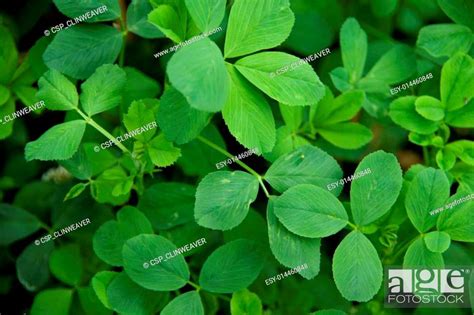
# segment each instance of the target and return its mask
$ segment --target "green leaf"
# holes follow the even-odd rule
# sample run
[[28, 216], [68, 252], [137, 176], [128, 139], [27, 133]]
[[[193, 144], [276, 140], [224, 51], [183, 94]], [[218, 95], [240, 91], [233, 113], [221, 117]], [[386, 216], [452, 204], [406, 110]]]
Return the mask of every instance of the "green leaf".
[[316, 129], [318, 133], [320, 133], [323, 138], [334, 145], [346, 149], [357, 149], [369, 143], [373, 139], [373, 134], [371, 130], [364, 126], [360, 124], [356, 123], [345, 122], [343, 123], [337, 123], [332, 125], [320, 127]]
[[216, 28], [220, 25], [224, 17], [225, 13], [226, 0], [206, 0], [200, 1], [188, 0], [184, 0], [189, 13], [199, 29], [203, 32], [207, 32]]
[[[190, 278], [190, 273], [185, 260], [178, 252], [173, 252], [178, 249], [174, 244], [162, 236], [141, 234], [129, 239], [123, 246], [122, 253], [124, 264], [124, 269], [128, 276], [136, 283], [145, 288], [156, 291], [167, 291], [176, 290], [184, 286]], [[162, 260], [159, 261], [160, 256]]]
[[205, 290], [216, 293], [231, 293], [247, 287], [257, 278], [263, 266], [265, 258], [261, 248], [255, 242], [248, 240], [240, 239], [228, 243], [215, 250], [207, 259], [202, 267], [199, 279], [199, 283]]
[[109, 309], [111, 309], [111, 308], [107, 295], [107, 288], [108, 286], [111, 282], [118, 274], [117, 272], [106, 271], [103, 271], [96, 273], [92, 279], [91, 280], [91, 284], [94, 291], [100, 301], [103, 305]]
[[224, 54], [226, 58], [242, 56], [261, 50], [275, 47], [279, 45], [289, 36], [295, 20], [294, 15], [290, 8], [290, 2], [287, 0], [263, 0], [256, 2], [251, 2], [244, 0], [237, 0], [232, 7], [229, 18], [228, 29], [225, 43]]
[[392, 120], [397, 124], [408, 130], [425, 135], [430, 134], [434, 132], [438, 129], [438, 124], [425, 118], [416, 112], [415, 104], [416, 98], [415, 96], [406, 96], [395, 99], [390, 105], [390, 110], [389, 115]]
[[169, 86], [165, 91], [161, 98], [160, 105], [156, 118], [159, 125], [168, 140], [180, 144], [186, 143], [192, 140], [198, 136], [208, 123], [210, 118], [210, 114], [193, 108], [191, 107], [182, 94], [181, 94], [175, 89]]
[[75, 244], [69, 244], [53, 250], [49, 259], [49, 265], [51, 272], [56, 278], [65, 283], [72, 286], [75, 286], [79, 284], [81, 280], [83, 271], [82, 266], [82, 260], [79, 245]]
[[364, 68], [367, 55], [367, 36], [364, 30], [360, 26], [356, 19], [352, 18], [348, 18], [341, 27], [340, 36], [340, 42], [344, 67], [347, 71], [350, 77], [349, 82], [353, 83], [360, 79], [363, 73]]
[[474, 97], [470, 102], [461, 108], [457, 110], [447, 112], [445, 120], [447, 124], [454, 127], [465, 128], [474, 128]]
[[[126, 84], [123, 90], [122, 97], [122, 102], [126, 107], [130, 105], [134, 100], [141, 100], [148, 104], [158, 104], [157, 100], [151, 98], [154, 98], [161, 92], [161, 88], [158, 82], [136, 69], [131, 67], [123, 67], [126, 74], [127, 80]], [[149, 97], [153, 100], [149, 100]], [[144, 1], [146, 0], [139, 0]]]
[[56, 125], [48, 130], [39, 138], [32, 142], [27, 143], [25, 150], [25, 157], [27, 161], [35, 160], [35, 159], [44, 161], [53, 160], [65, 160], [71, 158], [78, 149], [80, 143], [85, 132], [86, 122], [83, 120], [75, 120]]
[[326, 87], [326, 94], [324, 98], [312, 108], [316, 127], [330, 125], [350, 120], [358, 113], [365, 98], [365, 93], [360, 90], [354, 90], [345, 92], [334, 99], [332, 93], [328, 87]]
[[398, 1], [399, 0], [370, 0], [372, 11], [376, 17], [385, 17], [393, 15], [397, 7]]
[[80, 98], [82, 107], [87, 115], [90, 116], [106, 111], [115, 107], [121, 102], [121, 94], [126, 82], [126, 73], [117, 65], [106, 64], [99, 67], [94, 72], [81, 86], [82, 93]]
[[349, 73], [347, 69], [342, 67], [338, 67], [333, 70], [329, 73], [332, 82], [338, 91], [339, 90], [340, 92], [344, 92], [352, 89], [353, 87], [351, 83], [349, 83], [350, 78], [349, 77]]
[[95, 69], [103, 64], [113, 63], [118, 56], [123, 43], [122, 34], [114, 27], [98, 24], [96, 25], [84, 25], [74, 26], [63, 30], [57, 34], [42, 56], [46, 65], [76, 79], [85, 79], [94, 73]]
[[[283, 192], [293, 186], [300, 184], [311, 184], [316, 186], [325, 188], [327, 184], [339, 180], [342, 176], [342, 171], [336, 160], [325, 152], [313, 146], [308, 145], [299, 148], [290, 153], [283, 155], [275, 161], [267, 171], [264, 177], [276, 191]], [[333, 190], [339, 194], [341, 190]]]
[[196, 291], [192, 291], [180, 295], [175, 298], [162, 310], [161, 315], [179, 315], [183, 314], [192, 315], [204, 315], [204, 308], [201, 299], [199, 295]]
[[51, 69], [44, 74], [38, 81], [39, 90], [37, 94], [37, 98], [45, 102], [45, 107], [51, 110], [70, 110], [78, 108], [79, 97], [75, 85], [59, 72], [53, 69]]
[[31, 307], [31, 315], [68, 315], [70, 307], [72, 303], [73, 294], [73, 290], [69, 289], [49, 289], [42, 291], [35, 296], [33, 303]]
[[338, 289], [344, 298], [350, 301], [365, 302], [369, 301], [379, 291], [383, 278], [383, 271], [381, 262], [376, 250], [370, 241], [360, 231], [351, 231], [342, 241], [336, 249], [333, 259], [333, 268], [334, 280]]
[[88, 185], [88, 184], [83, 183], [79, 183], [70, 188], [70, 189], [65, 196], [63, 201], [65, 201], [76, 198], [77, 197], [83, 192]]
[[266, 152], [271, 151], [275, 143], [276, 133], [274, 118], [271, 109], [264, 96], [234, 69], [230, 64], [227, 68], [231, 79], [230, 94], [222, 111], [223, 118], [231, 134], [244, 146], [248, 148], [256, 148], [261, 152]]
[[132, 0], [131, 4], [128, 6], [127, 13], [127, 29], [132, 32], [142, 37], [151, 39], [152, 38], [158, 38], [163, 37], [163, 33], [155, 26], [148, 21], [148, 15], [152, 10], [152, 6], [148, 0]]
[[[84, 20], [87, 22], [112, 21], [120, 17], [120, 9], [119, 5], [117, 1], [111, 0], [92, 0], [86, 1], [64, 0], [52, 0], [61, 13], [73, 19], [89, 12], [90, 12], [89, 16], [84, 16]], [[97, 9], [105, 5], [105, 8], [98, 11]]]
[[197, 188], [194, 212], [195, 219], [198, 224], [207, 228], [221, 230], [228, 230], [233, 228], [240, 224], [245, 218], [249, 210], [250, 204], [256, 199], [259, 186], [258, 180], [253, 175], [240, 171], [231, 172], [227, 171], [217, 171], [209, 174], [201, 180]]
[[135, 208], [134, 207], [126, 206], [117, 213], [117, 221], [110, 220], [101, 225], [100, 227], [95, 233], [93, 237], [93, 249], [97, 256], [105, 262], [113, 266], [123, 266], [122, 255], [122, 248], [126, 240], [142, 233], [154, 233], [150, 223], [145, 216], [145, 215]]
[[156, 230], [168, 229], [194, 220], [193, 216], [195, 188], [192, 186], [184, 183], [170, 182], [158, 183], [153, 185], [146, 189], [139, 199], [138, 208], [145, 213]]
[[286, 267], [293, 268], [300, 266], [306, 263], [309, 267], [299, 272], [301, 276], [309, 280], [313, 278], [319, 273], [320, 267], [320, 251], [321, 239], [317, 238], [312, 238], [312, 239], [299, 236], [288, 231], [278, 220], [274, 212], [274, 206], [275, 202], [271, 199], [268, 203], [267, 211], [268, 231], [270, 249], [277, 260]]
[[112, 311], [108, 309], [103, 305], [90, 285], [86, 287], [79, 287], [77, 290], [80, 303], [82, 308], [86, 314], [107, 315], [112, 315]]
[[[310, 65], [296, 57], [282, 52], [264, 52], [245, 57], [237, 61], [235, 65], [239, 72], [243, 74], [249, 81], [269, 96], [279, 102], [289, 105], [296, 105], [301, 106], [316, 103], [324, 96], [324, 87], [319, 78]], [[292, 69], [279, 75], [275, 75], [279, 69], [290, 67]]]
[[[128, 113], [123, 117], [123, 122], [129, 132], [145, 126], [155, 121], [155, 116], [153, 108], [146, 102], [142, 100], [138, 101], [133, 101], [128, 109]], [[149, 128], [151, 129], [139, 134], [133, 136], [138, 140], [142, 142], [147, 142], [152, 139], [156, 132], [156, 128]]]
[[54, 242], [50, 241], [40, 245], [32, 244], [28, 245], [17, 258], [16, 263], [16, 274], [20, 283], [29, 291], [35, 291], [46, 284], [49, 279], [49, 270], [48, 265], [49, 257], [54, 248]]
[[468, 0], [438, 0], [437, 2], [446, 15], [450, 17], [454, 21], [459, 24], [462, 24], [470, 27], [474, 32], [474, 3]]
[[422, 28], [419, 32], [417, 42], [417, 46], [424, 49], [432, 56], [437, 58], [445, 56], [450, 57], [454, 56], [457, 53], [467, 53], [472, 45], [473, 39], [473, 35], [471, 30], [465, 26], [453, 24], [438, 24], [434, 25], [429, 25]]
[[276, 198], [274, 205], [275, 214], [283, 225], [291, 232], [304, 237], [315, 238], [326, 237], [335, 234], [346, 226], [348, 222], [347, 214], [344, 207], [336, 197], [325, 189], [306, 184], [302, 184], [290, 188], [284, 192], [281, 196]]
[[443, 103], [448, 111], [456, 110], [464, 106], [474, 95], [474, 60], [468, 55], [458, 54], [446, 62], [443, 66], [441, 74], [441, 86], [440, 90], [442, 103]]
[[340, 310], [332, 309], [326, 309], [328, 310], [323, 310], [317, 311], [313, 313], [309, 314], [310, 315], [346, 315], [346, 313]]
[[404, 257], [403, 264], [403, 268], [444, 268], [444, 262], [442, 254], [433, 252], [428, 249], [425, 244], [422, 238], [420, 237], [410, 244], [408, 248]]
[[[129, 183], [130, 178], [128, 177], [126, 172], [120, 166], [116, 166], [106, 170], [92, 182], [91, 187], [91, 194], [95, 200], [96, 200], [100, 203], [109, 203], [115, 205], [121, 205], [125, 203], [130, 197], [130, 193], [131, 185], [129, 184], [128, 189], [122, 189], [124, 183]], [[118, 187], [114, 194], [115, 187]]]
[[0, 84], [0, 106], [4, 105], [8, 100], [10, 98], [11, 94], [10, 90], [6, 87], [4, 85]]
[[7, 204], [1, 203], [0, 206], [0, 245], [4, 246], [9, 245], [14, 242], [18, 240], [22, 239], [32, 234], [40, 228], [41, 226], [40, 222], [37, 217], [22, 209]]
[[443, 170], [436, 170], [432, 168], [427, 168], [417, 174], [411, 183], [406, 194], [405, 205], [409, 219], [415, 227], [420, 233], [424, 233], [434, 226], [436, 222], [436, 216], [431, 214], [431, 211], [435, 210], [443, 206], [449, 197], [450, 185], [448, 179]]
[[443, 119], [445, 114], [444, 109], [444, 105], [437, 99], [433, 97], [429, 96], [421, 96], [416, 99], [415, 104], [415, 108], [416, 112], [425, 118], [434, 121], [438, 121]]
[[464, 140], [459, 140], [448, 144], [445, 148], [450, 151], [452, 152], [460, 159], [464, 162], [470, 165], [474, 165], [474, 141]]
[[382, 56], [371, 69], [367, 75], [360, 81], [359, 85], [374, 83], [378, 86], [384, 85], [389, 85], [400, 82], [410, 77], [416, 69], [416, 58], [414, 52], [410, 47], [403, 45], [396, 45]]
[[387, 213], [394, 204], [402, 188], [402, 171], [397, 159], [393, 154], [382, 151], [377, 151], [366, 156], [360, 163], [354, 172], [356, 174], [370, 168], [370, 173], [355, 179], [351, 185], [350, 198], [352, 212], [355, 223], [362, 226], [370, 224]]
[[115, 277], [110, 283], [107, 288], [107, 296], [112, 309], [120, 314], [135, 315], [146, 315], [155, 314], [163, 296], [163, 293], [156, 292], [146, 289], [132, 281], [123, 271]]
[[445, 206], [443, 211], [439, 216], [437, 224], [437, 230], [448, 233], [451, 239], [455, 241], [468, 242], [474, 242], [474, 217], [472, 214], [474, 194], [469, 195], [461, 191], [449, 199]]
[[435, 253], [442, 253], [446, 251], [450, 246], [451, 240], [449, 234], [445, 232], [433, 231], [434, 232], [427, 233], [423, 238], [425, 242], [426, 247], [431, 251]]
[[299, 107], [291, 106], [284, 104], [280, 103], [279, 106], [280, 111], [283, 119], [285, 123], [291, 130], [296, 132], [299, 128], [303, 121], [304, 108], [303, 107]]
[[245, 289], [232, 293], [232, 298], [230, 303], [231, 309], [231, 315], [246, 315], [250, 314], [255, 315], [263, 315], [263, 310], [262, 303], [258, 295]]
[[[276, 141], [275, 145], [270, 153], [264, 153], [263, 155], [268, 161], [273, 162], [283, 155], [290, 153], [301, 146], [310, 145], [309, 141], [302, 137], [294, 134], [290, 128], [286, 126], [282, 126], [277, 129], [276, 137]], [[294, 108], [302, 108], [300, 107], [291, 107]]]
[[18, 64], [18, 51], [16, 47], [15, 41], [11, 33], [7, 27], [0, 25], [0, 38], [2, 38], [0, 45], [0, 69], [3, 69], [0, 72], [0, 83], [5, 85], [10, 82], [14, 74]]
[[184, 1], [177, 1], [176, 3], [162, 4], [159, 5], [148, 14], [148, 21], [159, 29], [165, 36], [178, 43], [184, 41], [186, 37], [186, 26], [187, 14], [186, 9], [184, 6]]
[[183, 47], [173, 55], [168, 64], [167, 71], [171, 84], [180, 92], [184, 95], [190, 106], [196, 109], [208, 112], [216, 112], [222, 109], [228, 96], [229, 90], [229, 76], [226, 70], [223, 58], [217, 45], [207, 38], [204, 38], [190, 45]]
[[156, 137], [149, 142], [148, 151], [151, 160], [156, 166], [161, 167], [166, 167], [174, 164], [181, 155], [181, 149], [174, 147], [173, 143], [166, 140], [164, 134], [160, 134], [160, 135]]

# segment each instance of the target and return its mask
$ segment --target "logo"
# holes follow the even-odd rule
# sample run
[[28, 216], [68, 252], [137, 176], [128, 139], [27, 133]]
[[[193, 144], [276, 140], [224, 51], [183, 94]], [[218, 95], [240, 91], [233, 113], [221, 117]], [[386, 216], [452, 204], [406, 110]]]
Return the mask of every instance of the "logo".
[[470, 308], [469, 291], [469, 279], [471, 275], [471, 268], [456, 267], [458, 268], [444, 269], [428, 268], [416, 269], [387, 268], [385, 274], [385, 298], [384, 296], [385, 307], [394, 308], [415, 308], [419, 307], [442, 308]]

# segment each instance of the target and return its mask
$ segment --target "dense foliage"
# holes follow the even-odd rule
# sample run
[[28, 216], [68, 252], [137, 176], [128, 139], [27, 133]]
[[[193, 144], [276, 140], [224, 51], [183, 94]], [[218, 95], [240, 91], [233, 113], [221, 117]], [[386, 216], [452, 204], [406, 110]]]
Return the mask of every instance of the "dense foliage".
[[[468, 0], [92, 0], [19, 1], [0, 11], [0, 130], [2, 171], [0, 175], [0, 313], [43, 315], [88, 314], [172, 315], [229, 314], [447, 314], [445, 309], [384, 309], [384, 268], [391, 266], [436, 268], [474, 265], [474, 68], [474, 1]], [[471, 314], [471, 309], [450, 309], [449, 314]], [[474, 306], [474, 277], [470, 277], [471, 299]]]

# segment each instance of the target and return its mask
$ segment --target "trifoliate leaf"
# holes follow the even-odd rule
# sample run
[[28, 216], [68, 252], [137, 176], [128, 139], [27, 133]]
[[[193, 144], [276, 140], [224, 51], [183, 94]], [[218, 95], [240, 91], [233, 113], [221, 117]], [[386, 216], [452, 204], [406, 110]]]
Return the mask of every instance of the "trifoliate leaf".
[[209, 174], [199, 183], [196, 194], [196, 201], [194, 211], [194, 215], [197, 223], [202, 226], [212, 229], [223, 230], [228, 230], [240, 224], [245, 218], [249, 210], [250, 204], [256, 199], [259, 186], [258, 181], [254, 176], [244, 172], [238, 171], [233, 172], [225, 171], [217, 171]]
[[308, 238], [302, 237], [288, 231], [274, 214], [274, 206], [275, 202], [273, 200], [269, 200], [267, 210], [268, 232], [270, 248], [274, 256], [280, 263], [289, 268], [294, 268], [302, 265], [306, 263], [308, 268], [304, 269], [299, 272], [300, 275], [307, 279], [312, 279], [319, 273], [320, 267], [320, 251], [321, 239], [317, 238]]
[[349, 82], [353, 83], [360, 79], [363, 73], [364, 68], [367, 55], [367, 36], [364, 30], [360, 26], [356, 19], [352, 18], [348, 18], [341, 27], [340, 36], [341, 47], [343, 64], [349, 75]]
[[166, 167], [174, 164], [181, 155], [181, 149], [174, 147], [173, 143], [166, 140], [164, 134], [160, 134], [151, 140], [148, 145], [148, 153], [153, 164], [159, 167]]
[[247, 287], [256, 279], [263, 267], [264, 261], [264, 255], [260, 246], [249, 240], [240, 239], [228, 243], [215, 250], [207, 259], [202, 267], [199, 279], [199, 283], [205, 290], [216, 293], [231, 293]]
[[432, 133], [438, 129], [438, 125], [436, 122], [426, 119], [422, 116], [416, 112], [415, 102], [417, 98], [414, 96], [406, 96], [395, 99], [390, 105], [390, 110], [389, 114], [391, 119], [397, 124], [410, 131], [426, 135]]
[[94, 72], [96, 68], [104, 64], [113, 63], [118, 56], [123, 43], [122, 34], [115, 28], [100, 24], [94, 25], [77, 25], [63, 30], [57, 34], [42, 56], [46, 65], [76, 79], [86, 79]]
[[353, 231], [345, 237], [335, 250], [333, 261], [333, 268], [334, 280], [338, 289], [345, 298], [350, 301], [367, 302], [379, 291], [383, 278], [383, 271], [380, 259], [376, 250], [370, 241], [360, 231]]
[[[113, 0], [91, 0], [84, 2], [72, 0], [52, 0], [60, 12], [69, 17], [74, 19], [85, 14], [84, 19], [87, 22], [112, 21], [120, 17], [120, 10], [119, 3]], [[90, 12], [88, 16], [86, 12]], [[100, 8], [104, 6], [106, 8]]]
[[189, 279], [190, 273], [187, 265], [182, 255], [176, 252], [177, 247], [163, 236], [142, 234], [134, 237], [125, 242], [122, 251], [125, 272], [134, 282], [145, 288], [156, 291], [167, 291], [176, 290], [184, 286]]
[[49, 265], [51, 272], [56, 278], [65, 283], [72, 286], [75, 286], [79, 284], [81, 280], [83, 271], [82, 260], [79, 246], [76, 244], [68, 244], [70, 245], [63, 246], [54, 250], [49, 258]]
[[146, 289], [132, 281], [125, 272], [122, 272], [113, 278], [107, 288], [107, 297], [112, 309], [120, 314], [135, 315], [147, 315], [156, 313], [158, 306], [162, 303], [161, 300], [164, 296], [164, 293], [156, 292]]
[[107, 64], [99, 67], [94, 72], [81, 86], [82, 92], [80, 98], [82, 107], [87, 115], [91, 116], [113, 108], [120, 104], [121, 100], [121, 94], [126, 82], [126, 74], [119, 66]]
[[411, 243], [406, 252], [404, 257], [403, 264], [404, 268], [444, 268], [444, 262], [443, 257], [441, 253], [435, 253], [431, 251], [426, 247], [425, 243], [421, 237]]
[[192, 291], [180, 295], [175, 298], [169, 303], [165, 307], [160, 314], [165, 315], [177, 315], [181, 314], [194, 315], [204, 315], [204, 309], [203, 304], [199, 295], [196, 291]]
[[198, 136], [204, 127], [208, 124], [210, 114], [206, 112], [200, 111], [191, 107], [182, 94], [181, 94], [175, 89], [170, 87], [166, 90], [161, 98], [160, 105], [156, 118], [159, 125], [168, 140], [180, 144], [186, 143], [192, 140]]
[[236, 57], [252, 53], [261, 50], [275, 47], [282, 43], [289, 35], [293, 26], [295, 18], [293, 13], [290, 8], [290, 2], [287, 0], [263, 0], [257, 1], [237, 0], [232, 7], [229, 18], [229, 22], [224, 51], [225, 58]]
[[275, 198], [274, 207], [275, 214], [283, 225], [291, 232], [304, 237], [315, 238], [326, 237], [335, 234], [347, 225], [348, 221], [347, 214], [344, 207], [336, 197], [325, 189], [306, 184], [303, 184], [292, 187], [287, 190], [279, 197]]
[[31, 315], [65, 315], [69, 314], [69, 310], [72, 302], [73, 294], [73, 290], [69, 289], [48, 289], [43, 291], [42, 291], [35, 296], [33, 303], [31, 307]]
[[206, 0], [200, 1], [188, 0], [184, 0], [189, 13], [198, 28], [203, 32], [207, 32], [216, 28], [220, 25], [224, 17], [225, 13], [226, 0]]
[[469, 50], [473, 41], [473, 35], [469, 27], [455, 24], [437, 24], [433, 25], [428, 25], [422, 28], [419, 32], [417, 42], [417, 46], [424, 49], [432, 56], [437, 58], [445, 56], [450, 57], [454, 56], [458, 52], [463, 53], [467, 53]]
[[145, 0], [132, 0], [131, 4], [128, 6], [127, 13], [127, 29], [132, 32], [142, 37], [147, 38], [157, 38], [164, 37], [163, 33], [154, 25], [148, 21], [148, 14], [152, 11], [152, 7], [149, 1]]
[[243, 145], [248, 148], [256, 148], [261, 152], [266, 152], [271, 151], [275, 143], [276, 131], [273, 116], [271, 109], [263, 95], [235, 70], [233, 66], [227, 66], [231, 80], [230, 94], [222, 111], [223, 118], [232, 135]]
[[14, 242], [18, 240], [22, 239], [30, 235], [39, 229], [41, 225], [37, 217], [33, 215], [29, 212], [22, 209], [6, 204], [0, 203], [0, 245], [9, 245]]
[[351, 207], [354, 220], [357, 225], [367, 225], [373, 222], [387, 213], [396, 201], [402, 186], [402, 172], [396, 157], [392, 154], [381, 151], [377, 151], [366, 156], [360, 163], [354, 172], [355, 175], [367, 169], [370, 169], [370, 173], [353, 180], [350, 193], [351, 197]]
[[431, 251], [437, 253], [443, 253], [449, 248], [451, 241], [449, 234], [445, 232], [433, 231], [434, 232], [427, 233], [423, 238], [425, 242], [426, 247]]
[[436, 224], [436, 215], [432, 214], [431, 212], [445, 205], [449, 195], [450, 184], [443, 170], [436, 170], [432, 168], [427, 168], [416, 175], [409, 187], [406, 195], [405, 204], [407, 210], [407, 214], [411, 222], [420, 233], [424, 233]]
[[232, 293], [232, 298], [230, 303], [231, 309], [231, 315], [245, 315], [249, 314], [256, 315], [263, 315], [263, 310], [262, 303], [258, 295], [245, 289]]
[[[138, 101], [133, 101], [128, 110], [128, 112], [123, 118], [123, 122], [129, 132], [145, 126], [155, 121], [155, 116], [153, 108], [146, 102], [142, 100]], [[156, 132], [156, 128], [148, 128], [150, 129], [133, 137], [142, 142], [147, 142], [152, 139]]]
[[51, 110], [71, 110], [77, 108], [78, 106], [79, 97], [75, 85], [59, 72], [53, 69], [51, 69], [44, 74], [38, 81], [39, 90], [37, 94], [37, 98], [45, 102], [45, 107]]
[[196, 109], [208, 112], [216, 112], [222, 109], [226, 101], [229, 91], [229, 77], [225, 67], [224, 60], [217, 45], [208, 38], [204, 38], [190, 45], [183, 47], [176, 52], [170, 60], [167, 67], [167, 73], [173, 87], [183, 94], [190, 106]]
[[45, 132], [41, 137], [34, 141], [27, 143], [25, 150], [25, 157], [27, 161], [35, 160], [35, 159], [44, 161], [53, 160], [65, 160], [71, 158], [78, 149], [80, 143], [85, 132], [86, 122], [83, 120], [75, 120], [59, 124], [54, 126]]
[[[296, 57], [282, 52], [263, 52], [240, 59], [236, 64], [236, 68], [253, 84], [272, 98], [282, 103], [289, 105], [309, 105], [317, 102], [324, 96], [324, 87], [319, 78], [310, 65]], [[286, 67], [289, 68], [287, 72], [280, 74], [276, 71]]]
[[[326, 185], [338, 180], [342, 177], [342, 171], [336, 160], [325, 152], [313, 146], [303, 146], [290, 153], [284, 155], [277, 159], [267, 171], [264, 177], [267, 182], [279, 192], [283, 192], [293, 186], [300, 184], [311, 184], [320, 187], [326, 188]], [[341, 192], [339, 188], [332, 191], [337, 195]]]
[[444, 109], [444, 105], [437, 99], [433, 97], [429, 96], [421, 96], [416, 99], [415, 104], [415, 108], [418, 114], [419, 114], [425, 118], [434, 121], [438, 121], [443, 119], [445, 114]]
[[158, 183], [153, 185], [146, 189], [139, 199], [138, 208], [145, 213], [156, 230], [163, 229], [168, 229], [194, 220], [193, 216], [195, 188], [192, 186], [184, 183], [170, 182], [166, 183]]
[[448, 111], [459, 109], [473, 97], [474, 97], [474, 60], [469, 55], [457, 54], [457, 55], [448, 60], [443, 66], [441, 74], [441, 81], [440, 88], [441, 100]]

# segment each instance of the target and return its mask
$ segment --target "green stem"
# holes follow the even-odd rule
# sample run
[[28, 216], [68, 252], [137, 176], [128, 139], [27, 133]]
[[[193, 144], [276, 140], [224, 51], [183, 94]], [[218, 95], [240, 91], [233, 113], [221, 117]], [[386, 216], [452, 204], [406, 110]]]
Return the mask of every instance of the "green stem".
[[348, 224], [353, 230], [357, 230], [357, 226], [349, 221], [348, 220]]
[[[270, 195], [264, 184], [262, 179], [263, 177], [245, 163], [239, 160], [235, 160], [235, 162], [258, 179], [259, 183], [268, 199], [269, 197], [270, 199]], [[207, 139], [201, 136], [198, 136], [197, 139], [207, 145], [226, 156], [230, 158], [231, 158], [235, 157], [233, 155], [214, 143]]]
[[119, 4], [121, 11], [120, 23], [122, 31], [123, 37], [123, 42], [120, 54], [119, 60], [119, 64], [122, 68], [124, 64], [125, 54], [126, 40], [128, 32], [127, 25], [126, 17], [127, 7], [125, 1], [126, 0], [119, 0]]
[[430, 166], [430, 162], [429, 151], [427, 147], [425, 146], [422, 147], [423, 153], [424, 162], [426, 166]]
[[187, 281], [187, 283], [195, 288], [198, 293], [202, 288], [202, 287], [195, 283], [191, 281]]
[[86, 122], [97, 130], [110, 140], [114, 142], [115, 145], [121, 149], [124, 153], [128, 153], [131, 154], [131, 153], [128, 149], [115, 139], [115, 137], [113, 136], [106, 130], [99, 125], [91, 118], [85, 115], [80, 109], [76, 108], [76, 110], [83, 118]]

